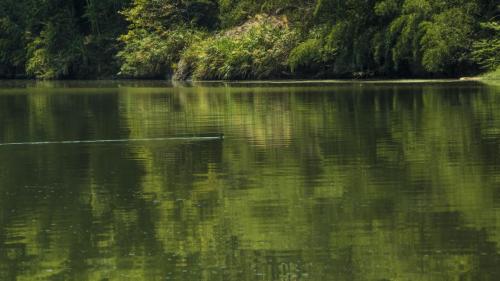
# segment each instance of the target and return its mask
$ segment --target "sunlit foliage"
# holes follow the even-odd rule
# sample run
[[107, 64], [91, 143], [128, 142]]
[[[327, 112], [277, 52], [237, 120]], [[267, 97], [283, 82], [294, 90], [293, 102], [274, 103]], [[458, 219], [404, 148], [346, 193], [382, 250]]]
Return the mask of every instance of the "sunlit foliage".
[[320, 28], [312, 30], [308, 35], [305, 40], [301, 42], [291, 51], [288, 59], [288, 63], [291, 71], [295, 73], [316, 74], [318, 76], [328, 75], [325, 72], [331, 69], [336, 57], [338, 46], [333, 45], [330, 37], [335, 35], [329, 32], [328, 26], [321, 26]]
[[122, 12], [130, 23], [128, 33], [120, 37], [120, 41], [124, 43], [124, 48], [118, 54], [121, 64], [120, 76], [142, 78], [164, 78], [172, 74], [174, 65], [178, 63], [181, 53], [190, 45], [201, 38], [205, 32], [214, 28], [218, 23], [218, 9], [217, 2], [211, 1], [180, 1], [176, 0], [162, 1], [136, 0], [131, 8]]
[[117, 54], [121, 62], [121, 70], [119, 75], [123, 77], [148, 78], [163, 78], [167, 77], [169, 73], [172, 73], [172, 67], [179, 61], [181, 52], [196, 40], [203, 36], [203, 32], [183, 27], [177, 27], [170, 30], [160, 30], [151, 32], [145, 29], [134, 29], [130, 31], [125, 35], [121, 36], [120, 39], [124, 44], [124, 48]]
[[[241, 27], [222, 33], [198, 43], [185, 53], [180, 65], [190, 66], [193, 78], [209, 80], [218, 79], [260, 79], [281, 77], [287, 69], [286, 61], [291, 48], [296, 44], [297, 36], [282, 20], [264, 15], [258, 15]], [[189, 77], [189, 70], [180, 68], [177, 77]]]
[[482, 27], [491, 35], [487, 37], [474, 42], [474, 50], [472, 54], [474, 60], [476, 60], [484, 69], [492, 70], [500, 66], [500, 21], [498, 22], [490, 22], [482, 24]]
[[[4, 0], [0, 4], [0, 77], [27, 76], [42, 78], [92, 78], [102, 77], [157, 78], [174, 77], [178, 79], [244, 79], [288, 77], [370, 77], [374, 76], [403, 77], [423, 77], [471, 75], [498, 68], [500, 51], [498, 19], [500, 15], [497, 0], [303, 0], [299, 1], [255, 0], [76, 0], [67, 1], [50, 0], [40, 3], [34, 0]], [[295, 37], [283, 46], [276, 42], [282, 29], [263, 25], [255, 29], [267, 30], [251, 36], [262, 36], [263, 40], [251, 40], [246, 28], [259, 16], [277, 19], [286, 25], [286, 31]], [[256, 53], [269, 48], [277, 48], [264, 56]], [[245, 30], [243, 34], [233, 30]], [[244, 54], [256, 51], [251, 55]]]

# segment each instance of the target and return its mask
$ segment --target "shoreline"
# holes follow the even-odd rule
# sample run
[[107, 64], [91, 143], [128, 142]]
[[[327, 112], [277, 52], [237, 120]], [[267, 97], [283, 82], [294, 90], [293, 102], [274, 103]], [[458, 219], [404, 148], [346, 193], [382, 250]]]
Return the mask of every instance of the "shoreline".
[[299, 86], [305, 87], [324, 86], [357, 86], [361, 87], [371, 85], [379, 86], [402, 85], [436, 85], [440, 84], [496, 85], [498, 80], [490, 79], [486, 79], [482, 77], [459, 77], [461, 78], [438, 79], [320, 79], [316, 80], [312, 79], [255, 80], [204, 80], [186, 81], [164, 80], [113, 79], [109, 80], [47, 80], [25, 79], [0, 79], [0, 87], [2, 90], [15, 89], [36, 89], [41, 90], [53, 88], [65, 88], [84, 89], [93, 88], [97, 89], [126, 88], [144, 87], [149, 88], [165, 88], [188, 87], [221, 87], [228, 86], [241, 87], [245, 86], [254, 87], [268, 87], [272, 88], [276, 87]]
[[189, 84], [192, 83], [220, 83], [243, 84], [256, 84], [260, 83], [277, 84], [317, 83], [370, 83], [417, 83], [440, 82], [482, 81], [489, 80], [482, 77], [470, 77], [448, 78], [381, 78], [367, 79], [294, 79], [277, 79], [245, 80], [183, 80], [161, 79], [129, 79], [125, 78], [121, 79], [58, 79], [51, 80], [35, 79], [20, 79], [0, 78], [0, 83], [37, 83], [41, 84], [60, 83], [80, 83], [93, 82], [114, 83], [112, 82], [146, 83], [150, 82], [155, 83]]

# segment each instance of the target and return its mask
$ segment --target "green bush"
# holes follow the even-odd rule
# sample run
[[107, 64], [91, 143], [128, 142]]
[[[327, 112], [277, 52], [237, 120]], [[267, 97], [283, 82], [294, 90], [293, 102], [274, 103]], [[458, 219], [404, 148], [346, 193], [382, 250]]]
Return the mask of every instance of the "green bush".
[[473, 43], [473, 48], [472, 57], [474, 61], [481, 65], [483, 69], [490, 70], [494, 70], [500, 67], [500, 24], [493, 22], [482, 24], [483, 28], [488, 31], [488, 37], [479, 40]]
[[27, 55], [26, 70], [28, 75], [41, 79], [58, 79], [67, 77], [78, 72], [78, 68], [84, 66], [85, 51], [83, 45], [83, 37], [73, 32], [74, 27], [74, 23], [69, 15], [61, 16], [56, 17], [56, 20], [46, 23], [39, 35], [30, 42], [27, 47]]
[[430, 72], [444, 73], [456, 71], [456, 66], [465, 65], [469, 59], [468, 55], [472, 46], [473, 23], [473, 19], [460, 8], [453, 8], [435, 16], [432, 20], [421, 24], [424, 34], [421, 40], [421, 46], [423, 54], [422, 61], [422, 65]]
[[120, 40], [125, 43], [123, 48], [117, 55], [122, 64], [119, 75], [123, 77], [144, 78], [164, 78], [173, 72], [174, 64], [178, 62], [182, 51], [194, 41], [203, 36], [202, 32], [184, 27], [177, 27], [169, 30], [152, 32], [142, 29], [132, 29], [127, 34], [120, 37]]
[[181, 81], [182, 80], [188, 80], [192, 77], [195, 70], [199, 61], [204, 54], [205, 46], [212, 40], [208, 39], [204, 40], [200, 39], [200, 40], [195, 41], [182, 52], [180, 59], [178, 63], [174, 65], [174, 71], [173, 80]]
[[259, 14], [280, 15], [285, 15], [292, 21], [299, 21], [299, 25], [303, 26], [305, 22], [303, 20], [312, 16], [310, 6], [313, 3], [308, 1], [286, 0], [217, 0], [220, 12], [219, 16], [221, 24], [223, 28], [228, 28], [240, 25], [249, 19]]
[[495, 69], [491, 71], [486, 73], [481, 76], [482, 80], [491, 81], [493, 81], [497, 83], [497, 84], [500, 83], [500, 66]]
[[282, 76], [287, 69], [287, 63], [288, 55], [297, 42], [298, 35], [283, 22], [275, 18], [265, 16], [258, 16], [241, 26], [206, 39], [187, 49], [182, 56], [175, 77], [184, 78], [191, 76], [195, 80], [208, 80], [221, 79], [225, 80], [277, 78]]
[[326, 33], [324, 29], [312, 30], [310, 37], [296, 46], [291, 52], [288, 59], [288, 65], [293, 73], [316, 73], [326, 71], [331, 67], [337, 54], [337, 48], [333, 45], [331, 40], [328, 40], [329, 36], [324, 34]]

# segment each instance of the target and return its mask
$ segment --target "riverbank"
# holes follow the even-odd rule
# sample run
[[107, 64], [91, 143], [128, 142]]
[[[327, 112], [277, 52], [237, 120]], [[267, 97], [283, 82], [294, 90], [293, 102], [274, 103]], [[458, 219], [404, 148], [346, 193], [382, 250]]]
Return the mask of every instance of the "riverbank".
[[477, 75], [481, 69], [494, 69], [498, 64], [500, 26], [495, 19], [500, 11], [495, 1], [472, 0], [466, 5], [448, 1], [425, 1], [425, 6], [416, 0], [388, 1], [343, 1], [321, 0], [315, 1], [223, 0], [165, 1], [141, 0], [101, 0], [98, 5], [92, 1], [67, 1], [56, 6], [53, 1], [17, 0], [0, 1], [0, 77], [25, 77], [41, 79], [92, 79], [115, 78], [197, 80], [323, 79], [360, 79], [417, 77], [439, 78]]
[[378, 88], [405, 87], [440, 86], [456, 86], [467, 85], [475, 87], [484, 84], [493, 85], [482, 80], [436, 79], [387, 79], [355, 80], [351, 79], [337, 80], [330, 79], [312, 80], [267, 80], [225, 81], [221, 80], [203, 81], [184, 81], [150, 80], [120, 79], [110, 80], [5, 80], [0, 79], [0, 94], [6, 94], [20, 93], [28, 89], [31, 91], [38, 92], [56, 93], [60, 94], [69, 89], [73, 92], [87, 92], [92, 91], [96, 93], [112, 93], [115, 89], [120, 88], [127, 91], [134, 91], [135, 88], [146, 88], [158, 93], [164, 93], [175, 89], [200, 88], [223, 88], [232, 87], [233, 89], [244, 89], [248, 87], [264, 89], [268, 92], [276, 92], [283, 88], [306, 89], [320, 89], [324, 87], [339, 87], [344, 88], [355, 87], [359, 88], [374, 87]]
[[486, 73], [478, 77], [474, 77], [476, 80], [487, 84], [500, 86], [500, 66], [497, 70]]
[[480, 79], [485, 80], [493, 80], [500, 81], [500, 66], [497, 70], [490, 72], [487, 73], [481, 76]]

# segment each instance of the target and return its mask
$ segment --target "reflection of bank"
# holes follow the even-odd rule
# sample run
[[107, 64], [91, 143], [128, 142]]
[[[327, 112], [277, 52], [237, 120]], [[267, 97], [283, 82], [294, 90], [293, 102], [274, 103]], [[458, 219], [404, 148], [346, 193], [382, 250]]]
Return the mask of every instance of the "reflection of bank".
[[[285, 280], [290, 281], [309, 280], [309, 274], [300, 251], [260, 251], [244, 250], [239, 252], [239, 259], [238, 263], [242, 266], [240, 269], [244, 269], [244, 277], [239, 280]], [[240, 268], [234, 268], [234, 270], [238, 270]]]
[[[95, 135], [113, 134], [131, 136], [223, 131], [231, 136], [223, 141], [127, 144], [123, 145], [85, 145], [80, 149], [51, 147], [0, 151], [0, 248], [1, 279], [32, 280], [36, 274], [42, 279], [87, 276], [89, 280], [149, 280], [166, 277], [175, 280], [379, 280], [387, 279], [426, 280], [480, 279], [497, 280], [498, 206], [497, 185], [500, 99], [485, 88], [405, 85], [401, 86], [357, 87], [308, 91], [287, 89], [269, 94], [250, 90], [234, 94], [230, 91], [174, 93], [148, 92], [120, 95], [91, 95], [96, 101], [83, 96], [23, 95], [12, 99], [18, 106], [16, 110], [0, 109], [2, 136], [12, 138], [22, 133], [37, 138], [37, 125], [45, 136], [58, 137], [64, 127], [57, 104], [67, 106], [78, 124], [61, 133], [65, 136], [78, 136], [80, 130]], [[21, 124], [32, 124], [23, 130], [15, 128]]]
[[196, 136], [175, 136], [171, 137], [151, 138], [139, 138], [133, 139], [129, 138], [121, 139], [105, 139], [83, 140], [70, 140], [48, 141], [21, 142], [0, 143], [0, 146], [18, 146], [41, 145], [65, 145], [72, 144], [70, 145], [87, 144], [106, 144], [129, 143], [141, 143], [164, 142], [170, 141], [181, 142], [187, 142], [210, 141], [219, 141], [224, 139], [224, 134], [214, 134], [216, 135]]

